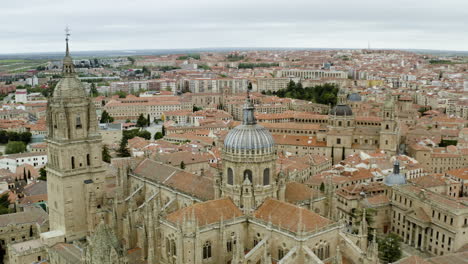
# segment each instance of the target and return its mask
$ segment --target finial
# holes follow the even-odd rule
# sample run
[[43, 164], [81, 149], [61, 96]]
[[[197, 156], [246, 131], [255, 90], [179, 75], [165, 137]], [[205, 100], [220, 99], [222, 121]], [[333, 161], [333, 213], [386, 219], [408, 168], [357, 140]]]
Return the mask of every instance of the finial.
[[66, 43], [66, 56], [69, 56], [69, 44], [68, 46], [69, 37], [71, 34], [70, 35], [70, 30], [68, 26], [67, 25], [65, 29]]

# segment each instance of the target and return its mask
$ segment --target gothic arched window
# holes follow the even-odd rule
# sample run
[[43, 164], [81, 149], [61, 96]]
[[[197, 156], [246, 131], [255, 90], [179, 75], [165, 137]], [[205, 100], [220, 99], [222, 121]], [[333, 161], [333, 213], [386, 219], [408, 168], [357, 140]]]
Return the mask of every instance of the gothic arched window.
[[75, 159], [72, 155], [71, 160], [71, 166], [73, 170], [75, 167]]
[[206, 259], [211, 258], [212, 255], [211, 250], [211, 243], [210, 241], [206, 241], [204, 245], [203, 246], [203, 259]]
[[87, 166], [90, 166], [90, 154], [87, 154], [86, 158], [87, 160]]
[[227, 175], [227, 182], [228, 184], [233, 185], [233, 172], [232, 168], [228, 168]]
[[269, 185], [270, 183], [270, 170], [269, 168], [265, 168], [263, 174], [263, 185]]
[[245, 170], [244, 173], [244, 181], [247, 177], [251, 183], [253, 183], [252, 178], [253, 180], [252, 175], [252, 171], [250, 170]]

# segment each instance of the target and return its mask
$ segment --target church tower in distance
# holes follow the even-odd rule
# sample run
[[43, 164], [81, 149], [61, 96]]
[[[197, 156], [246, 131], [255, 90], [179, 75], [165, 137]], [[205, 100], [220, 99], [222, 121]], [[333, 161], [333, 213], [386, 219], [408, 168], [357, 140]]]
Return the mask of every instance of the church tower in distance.
[[49, 210], [50, 232], [44, 234], [51, 243], [64, 242], [85, 238], [88, 233], [98, 222], [96, 211], [101, 206], [105, 172], [102, 160], [101, 144], [102, 140], [98, 130], [96, 113], [93, 101], [87, 95], [85, 90], [80, 81], [76, 76], [72, 59], [69, 54], [68, 41], [69, 34], [67, 30], [66, 45], [66, 54], [63, 61], [63, 77], [57, 84], [52, 97], [48, 99], [47, 110], [47, 116], [48, 136], [46, 140], [48, 152], [48, 162], [46, 166]]

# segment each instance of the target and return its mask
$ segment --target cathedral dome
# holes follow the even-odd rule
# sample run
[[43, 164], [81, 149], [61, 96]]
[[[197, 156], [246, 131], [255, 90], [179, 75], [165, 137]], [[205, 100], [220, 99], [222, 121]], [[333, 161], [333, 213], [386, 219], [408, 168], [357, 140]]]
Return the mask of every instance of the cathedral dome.
[[227, 151], [237, 152], [238, 151], [249, 153], [250, 152], [256, 153], [265, 152], [272, 152], [275, 145], [274, 139], [271, 134], [267, 129], [260, 125], [256, 124], [256, 120], [254, 116], [254, 107], [251, 101], [248, 98], [244, 108], [243, 120], [242, 124], [236, 127], [229, 132], [224, 141], [224, 149]]
[[331, 109], [330, 114], [330, 115], [343, 116], [351, 116], [353, 113], [351, 108], [347, 105], [337, 105]]
[[354, 102], [358, 102], [362, 100], [361, 96], [357, 93], [353, 93], [348, 96], [348, 100]]
[[61, 79], [57, 84], [54, 90], [53, 97], [58, 98], [58, 97], [62, 98], [71, 97], [86, 97], [86, 93], [85, 90], [82, 85], [81, 81], [75, 77], [68, 76], [66, 77]]
[[388, 186], [399, 185], [406, 184], [406, 180], [405, 175], [401, 174], [400, 171], [398, 159], [396, 162], [395, 160], [393, 171], [390, 175], [386, 176], [384, 180], [384, 184]]
[[243, 124], [236, 127], [229, 132], [224, 142], [224, 146], [226, 150], [252, 150], [269, 149], [273, 148], [275, 144], [273, 138], [271, 134], [267, 129], [262, 126], [256, 124], [254, 125], [243, 125]]

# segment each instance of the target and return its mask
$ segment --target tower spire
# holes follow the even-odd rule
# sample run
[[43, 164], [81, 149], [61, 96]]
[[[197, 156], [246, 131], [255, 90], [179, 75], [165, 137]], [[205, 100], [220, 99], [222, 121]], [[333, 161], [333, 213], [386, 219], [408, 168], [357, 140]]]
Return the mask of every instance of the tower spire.
[[69, 56], [69, 44], [68, 46], [69, 37], [71, 34], [70, 35], [70, 30], [68, 26], [67, 25], [65, 29], [66, 43], [66, 56]]
[[66, 39], [65, 37], [66, 45], [66, 52], [65, 56], [63, 60], [63, 72], [66, 77], [74, 76], [75, 71], [74, 70], [73, 60], [72, 59], [70, 55], [69, 48], [69, 42], [70, 30], [68, 26], [65, 29], [65, 33]]
[[250, 81], [247, 89], [246, 100], [246, 101], [243, 108], [243, 125], [254, 125], [256, 124], [256, 120], [254, 114], [255, 109], [254, 106], [250, 97], [251, 84]]

